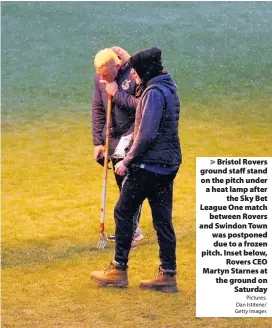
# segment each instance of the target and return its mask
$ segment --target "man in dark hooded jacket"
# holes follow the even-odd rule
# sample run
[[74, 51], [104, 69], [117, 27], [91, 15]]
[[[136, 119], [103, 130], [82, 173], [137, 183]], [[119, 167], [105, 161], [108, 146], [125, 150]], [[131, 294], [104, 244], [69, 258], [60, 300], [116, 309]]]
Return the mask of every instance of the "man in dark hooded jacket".
[[178, 292], [176, 277], [176, 239], [172, 221], [173, 182], [181, 162], [181, 151], [178, 133], [178, 124], [180, 108], [179, 98], [176, 92], [177, 88], [170, 74], [164, 71], [161, 61], [161, 50], [155, 47], [137, 52], [129, 59], [128, 64], [132, 67], [141, 96], [137, 107], [133, 143], [131, 148], [124, 160], [116, 164], [115, 172], [122, 176], [126, 174], [120, 196], [115, 209], [116, 233], [116, 243], [115, 256], [108, 270], [92, 272], [91, 278], [101, 285], [112, 285], [123, 287], [128, 284], [127, 273], [127, 266], [131, 240], [133, 235], [133, 214], [139, 205], [147, 198], [151, 208], [154, 228], [157, 233], [159, 248], [160, 265], [157, 278], [150, 280], [143, 280], [139, 283], [142, 289], [154, 289], [166, 292]]

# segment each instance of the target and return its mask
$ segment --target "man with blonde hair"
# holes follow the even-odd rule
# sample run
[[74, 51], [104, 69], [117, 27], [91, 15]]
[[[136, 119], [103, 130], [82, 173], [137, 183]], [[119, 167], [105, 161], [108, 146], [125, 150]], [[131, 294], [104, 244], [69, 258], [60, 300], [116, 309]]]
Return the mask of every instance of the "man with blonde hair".
[[102, 77], [101, 78], [105, 80], [110, 83], [114, 81], [118, 73], [119, 69], [121, 66], [121, 60], [113, 50], [109, 48], [107, 48], [98, 52], [95, 57], [94, 61], [94, 65], [98, 74]]
[[[114, 168], [117, 163], [121, 159], [113, 158], [112, 156], [122, 136], [127, 136], [133, 133], [134, 128], [135, 114], [136, 107], [138, 100], [134, 97], [137, 85], [134, 77], [131, 73], [131, 69], [129, 65], [124, 62], [129, 58], [129, 54], [123, 49], [119, 47], [101, 49], [96, 55], [94, 59], [94, 64], [96, 71], [94, 79], [94, 90], [92, 108], [92, 129], [94, 149], [94, 159], [103, 163], [102, 159], [104, 154], [104, 150], [106, 130], [107, 100], [108, 88], [114, 89], [114, 94], [112, 100], [112, 107], [110, 131], [109, 150], [109, 154]], [[132, 248], [136, 247], [136, 240], [140, 240], [144, 237], [137, 226], [140, 214], [141, 205], [135, 214], [135, 232], [134, 239], [132, 243]], [[115, 177], [118, 188], [121, 190], [122, 184], [124, 178], [114, 172]], [[115, 235], [108, 236], [109, 240], [115, 241]]]

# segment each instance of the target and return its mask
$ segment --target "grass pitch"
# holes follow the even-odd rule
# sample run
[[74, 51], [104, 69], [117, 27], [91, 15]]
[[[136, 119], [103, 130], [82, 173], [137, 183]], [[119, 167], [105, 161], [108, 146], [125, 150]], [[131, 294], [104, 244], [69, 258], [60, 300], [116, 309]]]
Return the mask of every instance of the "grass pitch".
[[[94, 162], [89, 118], [86, 113], [73, 113], [40, 121], [36, 120], [10, 123], [4, 126], [2, 140], [3, 147], [2, 170], [3, 205], [2, 210], [2, 326], [6, 328], [45, 328], [52, 327], [75, 328], [80, 327], [119, 328], [138, 327], [157, 328], [206, 327], [211, 328], [248, 327], [272, 327], [272, 320], [261, 318], [195, 318], [195, 156], [271, 156], [271, 115], [268, 110], [263, 116], [252, 112], [245, 116], [241, 113], [234, 117], [218, 116], [215, 111], [204, 111], [192, 118], [187, 107], [187, 113], [180, 123], [180, 131], [184, 160], [175, 182], [173, 219], [177, 237], [178, 282], [180, 292], [174, 295], [162, 294], [157, 292], [143, 291], [137, 287], [141, 278], [152, 278], [159, 264], [157, 240], [151, 223], [151, 215], [148, 205], [144, 204], [140, 225], [145, 238], [130, 255], [129, 287], [125, 289], [99, 288], [89, 278], [90, 271], [106, 268], [114, 255], [114, 244], [109, 244], [105, 250], [97, 250], [96, 246], [100, 234], [99, 229], [102, 183], [102, 168]], [[118, 195], [112, 172], [109, 172], [106, 217], [106, 231], [111, 234], [114, 229], [112, 214]]]

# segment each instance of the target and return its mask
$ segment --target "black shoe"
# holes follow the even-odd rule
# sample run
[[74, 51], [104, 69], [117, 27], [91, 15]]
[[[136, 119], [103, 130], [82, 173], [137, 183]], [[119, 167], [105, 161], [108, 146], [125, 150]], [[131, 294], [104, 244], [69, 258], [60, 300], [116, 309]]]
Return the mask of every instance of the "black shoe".
[[114, 234], [107, 237], [108, 241], [115, 242], [115, 235]]

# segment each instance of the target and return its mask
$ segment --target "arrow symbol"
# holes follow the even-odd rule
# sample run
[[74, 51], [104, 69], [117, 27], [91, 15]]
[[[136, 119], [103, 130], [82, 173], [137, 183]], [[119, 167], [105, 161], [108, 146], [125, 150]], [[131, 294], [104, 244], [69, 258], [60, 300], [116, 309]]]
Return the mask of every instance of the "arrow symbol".
[[214, 160], [210, 160], [210, 164], [214, 164], [216, 162]]

